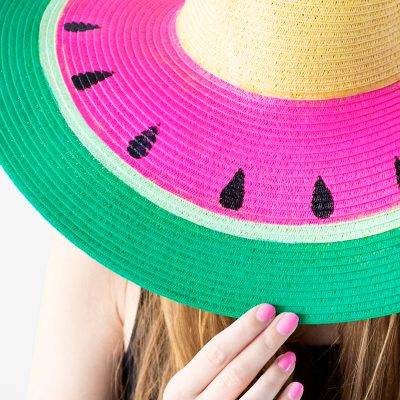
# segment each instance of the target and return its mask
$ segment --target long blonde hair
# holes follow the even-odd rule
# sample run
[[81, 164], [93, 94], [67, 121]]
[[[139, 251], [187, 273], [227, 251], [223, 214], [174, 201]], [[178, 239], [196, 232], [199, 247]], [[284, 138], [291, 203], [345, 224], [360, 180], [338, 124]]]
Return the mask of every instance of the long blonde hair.
[[[136, 368], [135, 383], [135, 395], [129, 400], [161, 400], [166, 385], [173, 375], [185, 366], [209, 340], [232, 323], [234, 318], [218, 315], [184, 305], [153, 293], [142, 288], [133, 334], [134, 339], [130, 343], [130, 350], [134, 358]], [[340, 348], [337, 367], [340, 371], [342, 379], [340, 400], [400, 400], [400, 379], [399, 318], [397, 313], [388, 316], [366, 320], [339, 324]], [[242, 395], [251, 387], [276, 357], [288, 350], [285, 343], [275, 355], [264, 367], [244, 391]], [[121, 364], [119, 364], [116, 373], [116, 388], [118, 399], [122, 398], [123, 387], [119, 384], [121, 373]]]

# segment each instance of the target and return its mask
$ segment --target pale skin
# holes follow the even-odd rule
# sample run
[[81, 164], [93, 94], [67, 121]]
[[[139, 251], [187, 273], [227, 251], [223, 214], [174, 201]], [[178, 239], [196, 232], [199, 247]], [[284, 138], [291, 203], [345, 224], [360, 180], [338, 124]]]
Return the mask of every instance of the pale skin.
[[[27, 396], [27, 400], [112, 400], [112, 385], [114, 369], [127, 346], [132, 331], [140, 293], [140, 287], [105, 268], [55, 231], [46, 275]], [[269, 359], [289, 337], [296, 337], [296, 341], [309, 345], [332, 344], [337, 338], [337, 325], [297, 325], [290, 334], [280, 334], [275, 327], [285, 313], [281, 313], [266, 321], [259, 321], [256, 316], [258, 305], [246, 312], [231, 325], [208, 342], [185, 367], [172, 377], [164, 393], [164, 400], [195, 400], [239, 399], [238, 395], [243, 391]], [[288, 393], [291, 385], [285, 386], [286, 381], [295, 368], [295, 364], [287, 371], [282, 370], [275, 361], [271, 366], [240, 400], [290, 400]], [[276, 399], [276, 393], [283, 388], [282, 395]]]

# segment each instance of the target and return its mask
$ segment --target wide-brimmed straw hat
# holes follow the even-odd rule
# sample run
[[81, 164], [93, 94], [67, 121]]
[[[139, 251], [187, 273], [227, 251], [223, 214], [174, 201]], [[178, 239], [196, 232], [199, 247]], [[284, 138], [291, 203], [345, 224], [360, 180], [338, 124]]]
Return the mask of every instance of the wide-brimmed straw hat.
[[144, 288], [181, 303], [215, 313], [237, 317], [256, 304], [268, 301], [280, 311], [297, 312], [301, 323], [334, 323], [378, 317], [400, 312], [400, 46], [400, 2], [396, 0], [185, 0], [4, 0], [1, 6], [0, 163], [12, 181], [44, 218], [74, 244], [108, 268]]

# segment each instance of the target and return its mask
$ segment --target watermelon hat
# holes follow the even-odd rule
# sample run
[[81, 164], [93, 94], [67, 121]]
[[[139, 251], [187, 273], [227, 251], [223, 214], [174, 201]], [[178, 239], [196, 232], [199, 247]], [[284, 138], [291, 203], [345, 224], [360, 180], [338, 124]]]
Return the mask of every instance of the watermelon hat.
[[1, 3], [0, 163], [12, 181], [43, 217], [73, 243], [109, 269], [148, 290], [186, 305], [237, 318], [254, 305], [269, 301], [280, 311], [294, 311], [305, 324], [349, 322], [400, 312], [400, 4], [398, 0], [264, 0], [260, 1], [170, 0], [6, 0]]

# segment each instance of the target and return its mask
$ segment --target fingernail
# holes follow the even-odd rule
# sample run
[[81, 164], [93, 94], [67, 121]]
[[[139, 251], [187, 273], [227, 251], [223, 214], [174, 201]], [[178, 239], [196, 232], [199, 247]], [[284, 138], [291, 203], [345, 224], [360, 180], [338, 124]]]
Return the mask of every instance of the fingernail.
[[285, 335], [288, 334], [293, 331], [296, 326], [297, 326], [299, 318], [295, 313], [289, 312], [283, 315], [279, 321], [276, 328], [277, 328], [278, 332]]
[[286, 372], [290, 370], [294, 364], [296, 360], [296, 356], [294, 352], [288, 351], [282, 356], [281, 357], [278, 363], [278, 366], [283, 370]]
[[297, 382], [293, 382], [290, 386], [290, 387], [288, 391], [288, 395], [290, 399], [291, 400], [298, 400], [301, 396], [303, 392], [303, 386], [301, 383]]
[[257, 319], [264, 322], [274, 317], [275, 315], [275, 309], [272, 305], [268, 304], [263, 304], [258, 307], [256, 314]]

